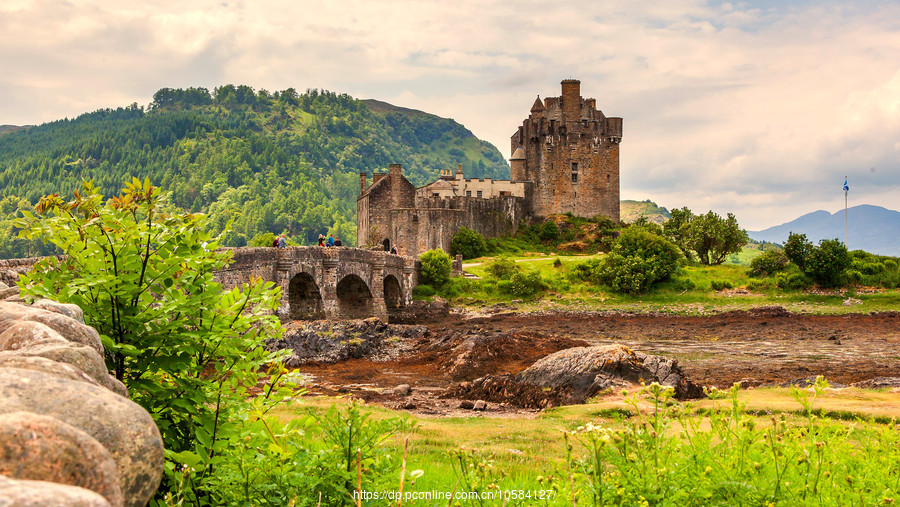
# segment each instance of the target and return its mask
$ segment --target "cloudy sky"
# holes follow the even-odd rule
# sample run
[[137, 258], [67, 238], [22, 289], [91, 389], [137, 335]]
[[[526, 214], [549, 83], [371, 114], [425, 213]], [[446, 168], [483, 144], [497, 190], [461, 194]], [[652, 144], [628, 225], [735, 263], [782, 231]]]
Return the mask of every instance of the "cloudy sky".
[[763, 0], [737, 3], [697, 0], [650, 0], [645, 2], [493, 0], [430, 1], [182, 0], [1, 0], [0, 5], [0, 124], [37, 124], [100, 108], [148, 103], [158, 88], [242, 84], [269, 90], [323, 88], [363, 98], [374, 98], [456, 119], [509, 156], [509, 137], [527, 115], [535, 96], [558, 96], [562, 78], [580, 78], [584, 97], [594, 97], [605, 114], [625, 118], [621, 160], [622, 198], [651, 199], [667, 207], [689, 206], [695, 211], [734, 212], [743, 226], [759, 230], [820, 208], [834, 212], [844, 207], [841, 186], [847, 174], [851, 188], [850, 204], [870, 203], [898, 209], [900, 197], [900, 2], [828, 2]]

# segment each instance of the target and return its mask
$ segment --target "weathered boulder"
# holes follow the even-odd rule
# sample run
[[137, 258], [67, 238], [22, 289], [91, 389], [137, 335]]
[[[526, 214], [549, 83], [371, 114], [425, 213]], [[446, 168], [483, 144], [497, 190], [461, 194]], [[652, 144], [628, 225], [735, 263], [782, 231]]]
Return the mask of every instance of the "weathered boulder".
[[10, 298], [19, 296], [20, 291], [19, 287], [15, 286], [11, 287], [0, 289], [0, 300], [4, 300]]
[[25, 346], [10, 352], [0, 352], [0, 357], [10, 353], [20, 356], [43, 357], [54, 361], [71, 365], [91, 377], [99, 384], [122, 396], [127, 397], [127, 390], [123, 384], [110, 376], [103, 358], [92, 348], [74, 343], [67, 342], [63, 340], [63, 342], [46, 342]]
[[17, 368], [42, 372], [58, 376], [72, 380], [86, 382], [95, 385], [100, 385], [97, 381], [78, 369], [68, 364], [59, 362], [46, 358], [38, 356], [25, 356], [19, 355], [13, 352], [0, 352], [0, 368]]
[[27, 412], [16, 412], [0, 415], [0, 474], [14, 479], [41, 480], [85, 488], [100, 494], [113, 506], [122, 506], [123, 502], [116, 465], [107, 449], [90, 435], [55, 418]]
[[45, 481], [23, 480], [16, 480], [0, 476], [0, 507], [40, 507], [55, 506], [78, 507], [111, 507], [105, 498], [97, 493], [80, 487], [54, 483]]
[[82, 324], [84, 324], [83, 310], [75, 304], [66, 304], [47, 299], [41, 299], [34, 302], [31, 306], [34, 308], [39, 308], [61, 314], [73, 319]]
[[103, 355], [103, 348], [99, 335], [96, 330], [71, 317], [59, 312], [0, 300], [0, 331], [5, 331], [19, 321], [32, 322], [39, 322], [54, 330], [61, 336], [68, 341], [88, 346], [94, 349], [99, 355]]
[[41, 414], [57, 418], [92, 436], [109, 451], [117, 466], [121, 490], [127, 506], [143, 506], [157, 488], [161, 478], [163, 462], [163, 447], [159, 432], [151, 416], [141, 407], [127, 399], [101, 387], [37, 371], [14, 368], [0, 368], [0, 414], [23, 411]]
[[617, 379], [633, 382], [657, 382], [662, 385], [674, 387], [676, 398], [682, 399], [703, 397], [702, 388], [688, 380], [675, 359], [641, 353], [620, 345], [576, 347], [563, 350], [549, 355], [535, 363], [517, 376], [518, 381], [544, 388], [569, 388], [574, 398], [584, 400], [613, 385]]
[[56, 343], [66, 344], [70, 342], [54, 330], [42, 323], [29, 321], [14, 321], [9, 327], [0, 334], [0, 350], [5, 350], [14, 351], [28, 346], [33, 344]]

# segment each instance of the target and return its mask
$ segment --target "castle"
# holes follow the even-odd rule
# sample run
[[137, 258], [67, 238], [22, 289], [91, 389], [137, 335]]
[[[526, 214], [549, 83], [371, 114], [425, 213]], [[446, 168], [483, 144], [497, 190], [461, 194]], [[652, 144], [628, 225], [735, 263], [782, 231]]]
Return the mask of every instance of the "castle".
[[437, 181], [416, 189], [404, 176], [400, 164], [391, 164], [387, 173], [375, 173], [370, 186], [365, 173], [360, 173], [360, 195], [357, 202], [357, 244], [361, 246], [378, 244], [387, 249], [396, 244], [405, 255], [415, 255], [433, 248], [448, 250], [454, 234], [462, 227], [467, 227], [487, 237], [514, 234], [520, 223], [532, 223], [553, 214], [571, 213], [576, 216], [591, 217], [600, 215], [619, 220], [619, 145], [622, 135], [622, 118], [606, 116], [596, 108], [596, 99], [581, 97], [579, 80], [562, 80], [562, 96], [535, 100], [528, 117], [511, 137], [511, 180], [465, 179], [461, 166], [456, 171], [444, 170]]

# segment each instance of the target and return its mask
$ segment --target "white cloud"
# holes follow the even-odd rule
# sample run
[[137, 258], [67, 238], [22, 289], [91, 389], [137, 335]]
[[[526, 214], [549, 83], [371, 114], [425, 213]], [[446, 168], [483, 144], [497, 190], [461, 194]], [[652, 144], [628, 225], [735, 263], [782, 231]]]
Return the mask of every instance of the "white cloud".
[[890, 196], [899, 191], [900, 81], [896, 55], [900, 49], [900, 7], [891, 3], [803, 2], [756, 7], [754, 3], [708, 3], [698, 0], [615, 3], [584, 0], [561, 3], [463, 0], [459, 2], [362, 0], [329, 2], [247, 1], [7, 0], [0, 4], [0, 123], [38, 123], [103, 107], [149, 102], [152, 93], [161, 87], [214, 86], [232, 82], [270, 89], [318, 87], [391, 102], [455, 118], [508, 155], [508, 139], [527, 114], [535, 95], [558, 95], [561, 78], [581, 78], [583, 95], [596, 98], [606, 115], [625, 117], [625, 135], [622, 147], [623, 197], [653, 198], [665, 205], [735, 212], [747, 227], [761, 228], [821, 206], [827, 209], [845, 174], [850, 176], [855, 197], [866, 202], [896, 207]]

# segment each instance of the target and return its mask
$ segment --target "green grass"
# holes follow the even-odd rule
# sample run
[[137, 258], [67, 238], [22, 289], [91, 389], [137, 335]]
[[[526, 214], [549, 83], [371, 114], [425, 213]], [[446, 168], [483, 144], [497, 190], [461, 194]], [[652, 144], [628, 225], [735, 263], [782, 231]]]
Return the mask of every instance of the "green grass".
[[[640, 397], [611, 394], [587, 404], [554, 408], [531, 417], [414, 418], [415, 428], [387, 442], [389, 454], [402, 456], [404, 439], [408, 438], [405, 492], [545, 490], [548, 501], [507, 501], [506, 505], [572, 505], [573, 489], [578, 506], [591, 504], [592, 478], [599, 478], [607, 503], [634, 505], [655, 496], [654, 505], [763, 504], [842, 505], [851, 500], [863, 505], [872, 505], [899, 496], [900, 450], [896, 428], [900, 417], [900, 397], [896, 393], [851, 389], [833, 390], [825, 388], [798, 390], [772, 388], [732, 392], [722, 399], [680, 403], [646, 393]], [[307, 407], [320, 411], [332, 403], [346, 404], [346, 399], [308, 398], [280, 412], [282, 418], [302, 417]], [[398, 416], [397, 412], [379, 407], [367, 407], [375, 420]], [[724, 493], [719, 486], [729, 481], [745, 482], [749, 489]], [[314, 450], [318, 435], [312, 429], [307, 437]], [[431, 501], [424, 505], [448, 505], [447, 501]], [[483, 505], [501, 505], [501, 500], [483, 502]], [[587, 451], [599, 444], [597, 455]], [[392, 481], [398, 488], [400, 474]]]
[[[748, 277], [748, 266], [727, 263], [717, 266], [686, 265], [672, 280], [659, 284], [649, 293], [637, 295], [617, 294], [604, 287], [576, 279], [571, 275], [575, 265], [603, 255], [561, 255], [538, 252], [527, 252], [509, 256], [522, 270], [538, 270], [550, 288], [543, 293], [518, 303], [522, 310], [578, 310], [639, 312], [644, 313], [658, 312], [674, 314], [702, 315], [724, 311], [752, 308], [762, 306], [777, 305], [797, 313], [834, 314], [861, 313], [896, 310], [900, 305], [900, 290], [893, 289], [872, 293], [858, 293], [854, 290], [820, 291], [783, 290], [763, 284], [761, 289], [755, 286], [759, 281]], [[487, 266], [495, 257], [484, 257], [465, 262], [474, 266], [465, 267], [466, 271], [482, 278], [481, 280], [455, 279], [439, 294], [458, 305], [477, 307], [523, 299], [497, 290], [497, 282], [488, 275]], [[843, 306], [848, 296], [859, 300], [863, 303], [855, 306]], [[561, 266], [553, 266], [557, 259]], [[713, 285], [723, 289], [714, 291]]]

